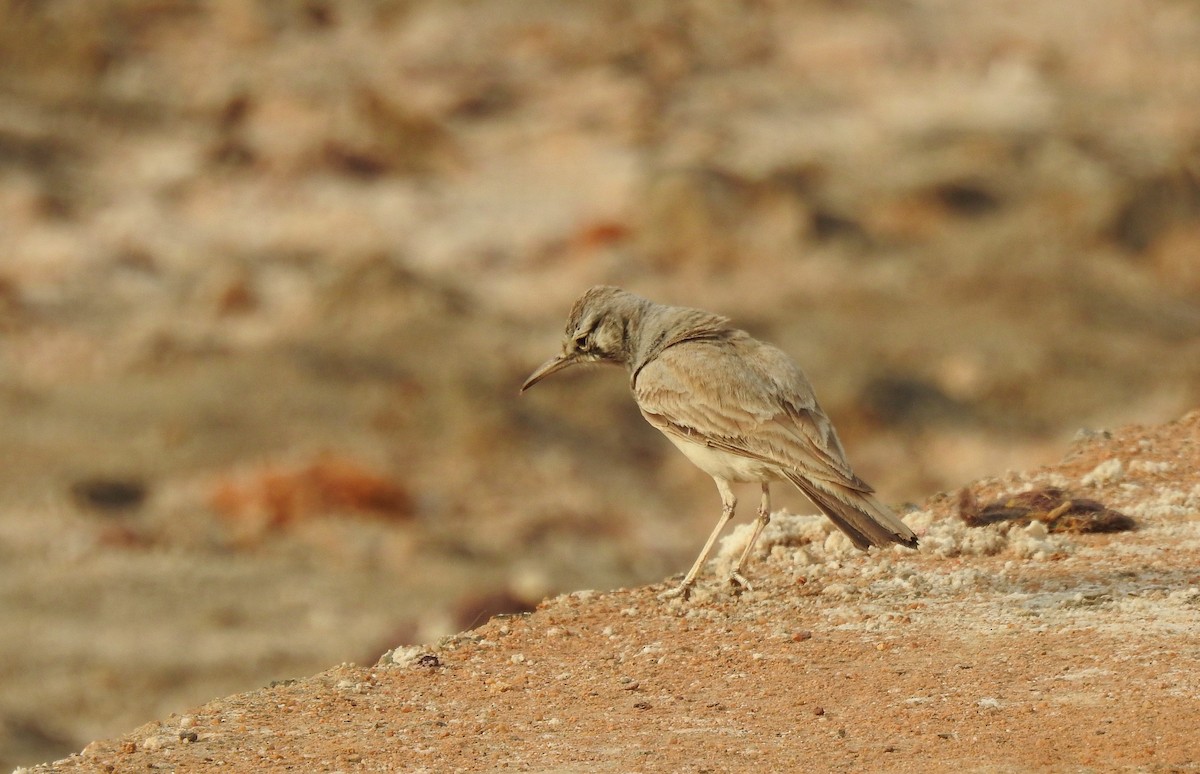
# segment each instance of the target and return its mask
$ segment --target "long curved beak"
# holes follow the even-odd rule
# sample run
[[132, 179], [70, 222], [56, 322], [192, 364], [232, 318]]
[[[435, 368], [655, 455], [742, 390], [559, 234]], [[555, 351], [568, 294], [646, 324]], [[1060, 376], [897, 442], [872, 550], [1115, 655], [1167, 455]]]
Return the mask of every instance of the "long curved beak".
[[523, 384], [520, 389], [522, 393], [543, 379], [578, 362], [575, 357], [568, 355], [558, 355], [548, 360], [536, 369], [526, 380]]

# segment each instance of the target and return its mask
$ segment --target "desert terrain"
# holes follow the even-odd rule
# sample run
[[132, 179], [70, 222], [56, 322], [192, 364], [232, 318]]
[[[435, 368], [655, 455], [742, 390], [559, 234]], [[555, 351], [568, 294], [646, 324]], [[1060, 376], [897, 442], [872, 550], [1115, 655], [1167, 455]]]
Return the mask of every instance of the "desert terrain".
[[[105, 4], [0, 0], [0, 769], [62, 759], [71, 767], [395, 768], [638, 770], [780, 767], [922, 770], [920, 762], [978, 770], [1195, 769], [1181, 719], [1196, 716], [1196, 407], [1200, 405], [1200, 9], [1182, 0], [1089, 2], [586, 2], [120, 0]], [[713, 484], [640, 418], [617, 369], [568, 372], [518, 398], [522, 379], [556, 349], [571, 300], [597, 282], [724, 314], [803, 364], [860, 474], [927, 536], [920, 552], [860, 556], [817, 534], [819, 522], [778, 518], [752, 593], [731, 598], [714, 576], [688, 605], [658, 603], [654, 591], [689, 564], [720, 512]], [[958, 492], [972, 490], [980, 502], [1047, 485], [1129, 515], [1138, 529], [1109, 535], [1016, 535], [1009, 526], [960, 528]], [[811, 514], [803, 496], [775, 486], [777, 508]]]
[[[1200, 524], [1200, 415], [1200, 410], [1164, 427], [1132, 427], [1079, 440], [1060, 465], [976, 481], [953, 497], [936, 497], [905, 515], [922, 538], [920, 552], [898, 547], [862, 555], [822, 517], [779, 514], [767, 528], [752, 591], [735, 595], [721, 573], [740, 553], [750, 525], [731, 533], [714, 563], [716, 570], [687, 601], [659, 599], [667, 584], [603, 592], [579, 591], [546, 600], [531, 614], [504, 616], [432, 644], [392, 649], [373, 665], [345, 664], [304, 679], [288, 680], [177, 712], [34, 771], [576, 771], [580, 772], [853, 771], [937, 772], [1090, 771], [1184, 772], [1200, 770], [1195, 724], [1200, 709]], [[1049, 493], [1071, 493], [1071, 499], [1017, 522], [969, 526], [970, 502], [994, 503], [1003, 510]], [[1078, 532], [1089, 506], [1133, 521], [1134, 531]], [[1052, 514], [1075, 512], [1084, 506], [1071, 529]]]

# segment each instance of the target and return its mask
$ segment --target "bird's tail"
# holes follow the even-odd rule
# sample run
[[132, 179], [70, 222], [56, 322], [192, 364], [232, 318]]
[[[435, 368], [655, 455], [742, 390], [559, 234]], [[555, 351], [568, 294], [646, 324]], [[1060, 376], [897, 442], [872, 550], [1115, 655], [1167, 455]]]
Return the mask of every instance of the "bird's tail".
[[919, 543], [916, 534], [886, 506], [881, 503], [868, 491], [862, 491], [834, 484], [823, 486], [804, 478], [797, 474], [785, 473], [790, 481], [800, 489], [859, 549], [896, 543], [915, 549]]

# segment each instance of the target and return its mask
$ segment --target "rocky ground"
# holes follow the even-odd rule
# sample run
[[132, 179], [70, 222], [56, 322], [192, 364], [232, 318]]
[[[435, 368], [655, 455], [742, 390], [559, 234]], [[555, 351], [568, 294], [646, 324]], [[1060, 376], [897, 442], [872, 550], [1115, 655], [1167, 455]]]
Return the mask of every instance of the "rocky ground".
[[[968, 527], [959, 516], [960, 498], [935, 498], [907, 516], [924, 543], [918, 552], [897, 548], [863, 555], [819, 518], [779, 515], [766, 535], [763, 561], [754, 565], [755, 590], [737, 596], [711, 572], [690, 601], [656, 599], [664, 585], [604, 592], [580, 591], [547, 600], [532, 614], [496, 617], [482, 626], [426, 646], [396, 648], [372, 666], [352, 664], [189, 708], [34, 771], [287, 771], [631, 771], [834, 770], [920, 772], [999, 771], [1200, 771], [1194, 720], [1200, 712], [1200, 476], [1200, 411], [1164, 427], [1134, 427], [1080, 441], [1060, 465], [973, 482], [968, 491], [980, 501], [1009, 502], [1022, 492], [1061, 489], [1077, 501], [1093, 500], [1133, 518], [1136, 531], [1097, 535], [1056, 532], [1036, 517], [1027, 523]], [[716, 567], [736, 556], [745, 528], [728, 539]]]
[[[687, 567], [718, 514], [713, 485], [640, 419], [616, 370], [563, 375], [518, 399], [519, 382], [554, 350], [570, 300], [594, 282], [617, 283], [658, 300], [712, 308], [788, 351], [807, 369], [859, 472], [891, 503], [951, 507], [929, 498], [991, 474], [1054, 462], [1080, 429], [1171, 421], [1200, 404], [1200, 13], [1182, 1], [852, 3], [395, 0], [0, 2], [0, 767], [49, 760], [210, 699], [441, 638], [580, 588], [641, 587]], [[808, 589], [845, 588], [851, 596], [768, 593], [791, 572], [765, 570], [766, 586], [736, 604], [719, 597], [697, 606], [734, 616], [770, 598], [797, 599], [810, 658], [833, 636], [824, 615], [853, 601], [857, 580], [814, 575]], [[887, 565], [846, 558], [847, 573], [908, 563], [930, 579], [964, 559], [924, 554]], [[589, 602], [656, 611], [646, 591]], [[1049, 578], [1087, 553], [1027, 561]], [[450, 653], [443, 671], [382, 670], [395, 681], [455, 674]], [[561, 602], [516, 626], [537, 628], [575, 603]], [[1004, 579], [1003, 554], [968, 559]], [[810, 506], [778, 487], [777, 504], [803, 514]], [[1122, 596], [1082, 611], [1120, 608]]]

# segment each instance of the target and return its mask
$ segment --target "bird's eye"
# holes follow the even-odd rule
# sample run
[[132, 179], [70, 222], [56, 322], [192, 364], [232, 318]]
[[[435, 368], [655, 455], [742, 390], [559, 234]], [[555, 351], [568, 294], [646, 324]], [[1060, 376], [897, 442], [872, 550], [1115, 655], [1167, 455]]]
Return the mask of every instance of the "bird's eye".
[[579, 351], [587, 349], [588, 345], [588, 333], [584, 333], [576, 336], [573, 341], [574, 348]]

